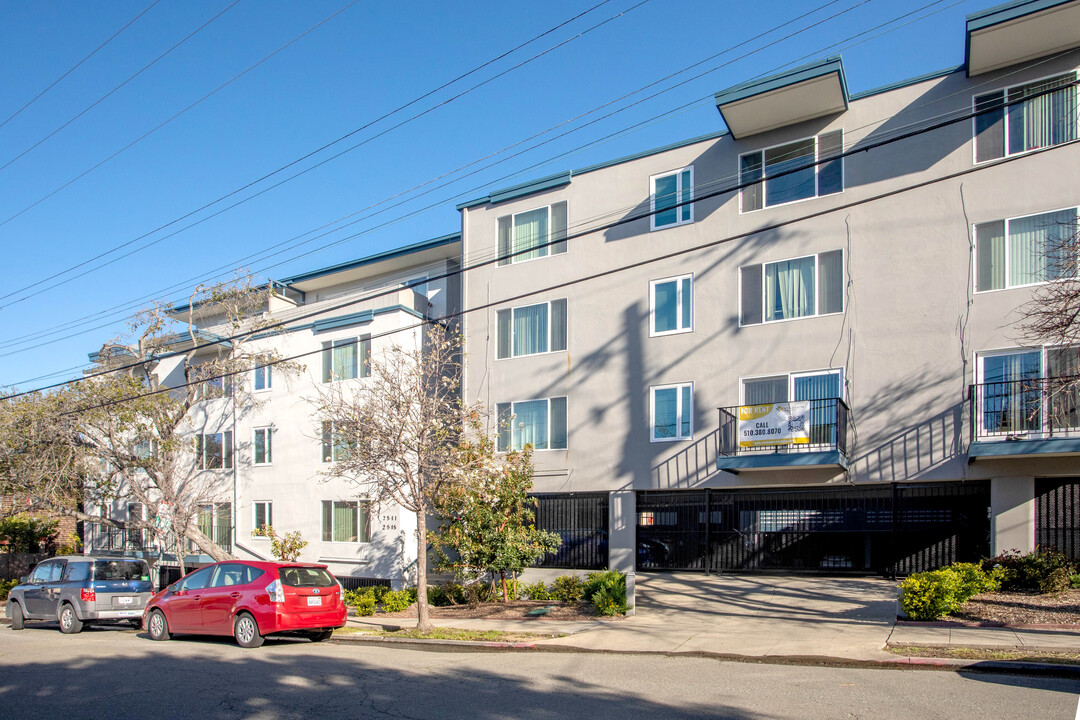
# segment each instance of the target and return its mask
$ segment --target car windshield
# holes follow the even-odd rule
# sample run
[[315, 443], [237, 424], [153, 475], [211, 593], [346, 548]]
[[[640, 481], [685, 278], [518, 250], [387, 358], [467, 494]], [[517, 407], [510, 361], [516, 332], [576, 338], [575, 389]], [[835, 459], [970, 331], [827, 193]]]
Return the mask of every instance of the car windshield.
[[94, 581], [120, 581], [149, 580], [149, 572], [145, 562], [139, 561], [111, 560], [97, 560], [94, 567]]
[[317, 567], [286, 567], [280, 569], [279, 573], [281, 581], [284, 585], [292, 587], [329, 587], [335, 584], [335, 579], [326, 569]]

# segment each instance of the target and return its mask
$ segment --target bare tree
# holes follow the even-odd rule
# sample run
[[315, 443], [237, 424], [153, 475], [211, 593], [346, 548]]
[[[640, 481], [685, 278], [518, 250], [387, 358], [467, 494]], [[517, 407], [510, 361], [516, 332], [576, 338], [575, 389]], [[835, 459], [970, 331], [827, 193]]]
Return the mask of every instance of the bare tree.
[[[199, 508], [220, 498], [226, 482], [221, 474], [205, 472], [205, 449], [197, 445], [200, 416], [242, 411], [255, 403], [241, 379], [254, 366], [275, 363], [275, 368], [291, 373], [300, 367], [283, 361], [275, 350], [255, 350], [247, 339], [253, 334], [269, 330], [262, 312], [268, 305], [268, 291], [241, 281], [198, 288], [190, 299], [185, 323], [169, 307], [155, 306], [133, 317], [126, 335], [107, 342], [95, 356], [94, 373], [109, 371], [50, 394], [34, 395], [0, 404], [0, 448], [9, 440], [9, 484], [30, 498], [37, 509], [59, 512], [129, 530], [156, 531], [166, 549], [182, 561], [188, 541], [216, 560], [228, 559], [231, 555], [198, 527]], [[149, 511], [148, 518], [113, 519], [90, 516], [78, 510], [79, 500], [101, 506], [119, 498], [140, 503]], [[50, 480], [51, 468], [65, 468]], [[29, 454], [40, 454], [40, 460], [30, 460]], [[221, 397], [215, 411], [210, 406]]]
[[427, 598], [427, 518], [433, 498], [447, 485], [461, 482], [471, 469], [457, 442], [469, 417], [476, 414], [460, 401], [460, 358], [457, 338], [440, 326], [433, 326], [425, 334], [417, 331], [413, 348], [396, 344], [372, 355], [368, 377], [362, 383], [334, 383], [320, 394], [317, 409], [319, 421], [331, 423], [332, 441], [339, 450], [325, 475], [352, 481], [377, 504], [389, 501], [416, 515], [418, 630], [428, 631], [432, 628]]

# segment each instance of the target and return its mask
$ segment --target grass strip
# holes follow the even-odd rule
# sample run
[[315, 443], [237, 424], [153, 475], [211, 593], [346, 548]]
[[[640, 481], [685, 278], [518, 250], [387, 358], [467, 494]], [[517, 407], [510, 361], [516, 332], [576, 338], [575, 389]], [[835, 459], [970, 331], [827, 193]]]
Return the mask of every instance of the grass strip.
[[1019, 649], [1006, 650], [982, 648], [964, 647], [890, 646], [885, 649], [889, 652], [906, 657], [918, 657], [975, 660], [1016, 661], [1057, 664], [1080, 665], [1080, 653], [1072, 652], [1042, 651], [1030, 651]]
[[360, 634], [365, 636], [412, 639], [422, 639], [488, 642], [525, 642], [562, 637], [566, 634], [550, 633], [507, 632], [494, 630], [473, 630], [443, 627], [437, 627], [430, 633], [421, 633], [414, 629], [404, 629], [396, 631], [390, 631], [350, 627], [346, 627], [335, 630], [335, 635], [352, 634]]

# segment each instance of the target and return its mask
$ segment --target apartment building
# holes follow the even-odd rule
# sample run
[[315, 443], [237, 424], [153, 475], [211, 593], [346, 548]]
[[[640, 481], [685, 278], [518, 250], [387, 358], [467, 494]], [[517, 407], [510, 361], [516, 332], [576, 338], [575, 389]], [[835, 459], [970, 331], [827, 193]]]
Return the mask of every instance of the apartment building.
[[[396, 588], [415, 582], [416, 517], [395, 505], [374, 505], [362, 482], [329, 478], [324, 474], [340, 448], [316, 411], [316, 399], [332, 383], [363, 383], [368, 374], [367, 362], [395, 343], [407, 350], [420, 346], [424, 322], [460, 310], [459, 275], [460, 237], [453, 234], [272, 282], [265, 319], [284, 323], [282, 330], [251, 339], [253, 351], [274, 349], [282, 357], [296, 357], [304, 369], [287, 374], [274, 367], [256, 367], [242, 379], [253, 402], [236, 402], [224, 382], [217, 397], [199, 402], [190, 414], [189, 423], [196, 455], [191, 459], [214, 500], [201, 507], [197, 521], [201, 531], [240, 559], [272, 559], [269, 539], [260, 529], [270, 525], [281, 534], [298, 530], [309, 543], [299, 558], [324, 563], [348, 587], [372, 580], [389, 581]], [[85, 551], [160, 554], [152, 531], [122, 530], [87, 523]], [[122, 519], [151, 517], [140, 504], [123, 502], [105, 510], [113, 517]], [[182, 356], [163, 360], [157, 372], [169, 382], [183, 382]], [[211, 338], [232, 334], [213, 317], [198, 320], [200, 337]], [[212, 561], [194, 548], [184, 561], [188, 567]], [[164, 557], [165, 564], [176, 564], [176, 558]], [[199, 352], [213, 355], [212, 347]]]
[[1076, 229], [1080, 190], [1077, 71], [1080, 63], [1080, 1], [1021, 0], [968, 17], [964, 65], [875, 90], [850, 93], [840, 57], [717, 92], [717, 133], [509, 188], [460, 204], [466, 367], [464, 398], [487, 406], [502, 447], [533, 445], [540, 524], [563, 534], [564, 546], [546, 565], [582, 568], [904, 573], [1041, 543], [1080, 553], [1080, 426], [1074, 393], [1053, 393], [1043, 379], [1077, 374], [1077, 352], [1022, 343], [1017, 310], [1056, 275], [1044, 249]]

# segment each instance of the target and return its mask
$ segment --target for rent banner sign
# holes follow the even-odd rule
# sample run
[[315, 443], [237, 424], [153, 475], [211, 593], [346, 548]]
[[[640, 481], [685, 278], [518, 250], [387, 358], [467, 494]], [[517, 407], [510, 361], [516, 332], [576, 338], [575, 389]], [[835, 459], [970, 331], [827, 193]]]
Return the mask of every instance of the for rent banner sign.
[[771, 445], [809, 444], [809, 423], [810, 401], [802, 402], [776, 403], [740, 407], [738, 421], [739, 447], [753, 447]]

